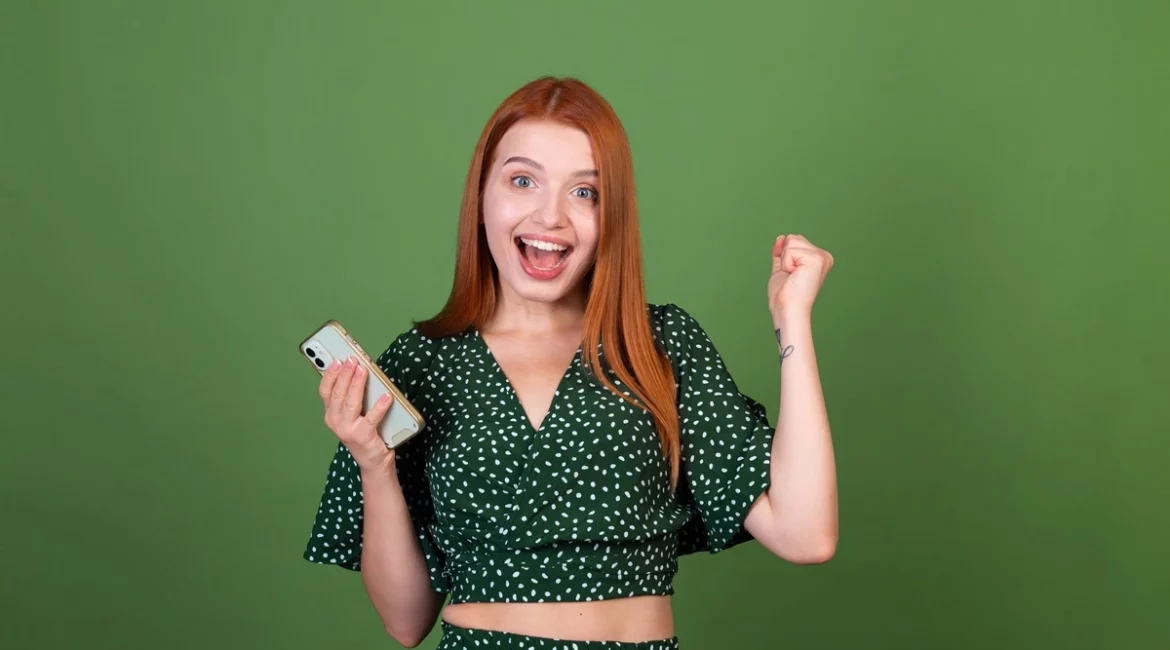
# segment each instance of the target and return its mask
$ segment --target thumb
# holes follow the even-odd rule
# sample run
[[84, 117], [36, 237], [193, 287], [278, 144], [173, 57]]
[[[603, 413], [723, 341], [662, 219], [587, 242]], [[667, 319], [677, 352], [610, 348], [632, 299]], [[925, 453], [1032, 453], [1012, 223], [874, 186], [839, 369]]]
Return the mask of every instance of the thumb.
[[791, 253], [787, 250], [787, 246], [790, 239], [787, 235], [780, 235], [774, 244], [773, 249], [773, 259], [772, 270], [774, 274], [779, 272], [790, 273], [795, 269], [795, 265]]
[[779, 257], [782, 253], [787, 242], [788, 235], [780, 235], [775, 241], [772, 250], [773, 259]]
[[393, 397], [391, 393], [387, 392], [380, 396], [373, 406], [368, 411], [364, 418], [369, 425], [375, 429], [377, 429], [389, 410], [393, 401]]

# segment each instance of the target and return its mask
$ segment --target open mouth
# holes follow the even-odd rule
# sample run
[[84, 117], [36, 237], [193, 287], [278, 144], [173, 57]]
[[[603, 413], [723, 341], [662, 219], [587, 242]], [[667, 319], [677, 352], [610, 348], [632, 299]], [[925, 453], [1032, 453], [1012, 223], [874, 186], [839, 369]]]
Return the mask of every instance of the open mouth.
[[534, 270], [541, 272], [555, 271], [562, 265], [572, 252], [572, 247], [547, 241], [522, 237], [516, 237], [515, 242], [519, 249], [522, 258]]

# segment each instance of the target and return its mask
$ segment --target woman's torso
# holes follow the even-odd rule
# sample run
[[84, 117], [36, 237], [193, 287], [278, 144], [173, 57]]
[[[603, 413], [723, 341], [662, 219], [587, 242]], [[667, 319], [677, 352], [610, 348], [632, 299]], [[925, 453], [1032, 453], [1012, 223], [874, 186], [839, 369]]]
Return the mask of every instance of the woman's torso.
[[445, 554], [445, 569], [453, 581], [451, 602], [442, 616], [452, 625], [532, 635], [589, 640], [654, 640], [673, 636], [670, 587], [676, 568], [677, 531], [692, 515], [670, 495], [667, 466], [649, 416], [593, 382], [585, 368], [578, 335], [525, 348], [515, 341], [471, 331], [415, 355], [429, 361], [411, 400], [427, 415], [425, 474], [435, 516], [430, 531]]
[[[643, 595], [602, 601], [514, 603], [510, 602], [468, 602], [452, 604], [444, 610], [443, 617], [450, 624], [465, 628], [487, 629], [539, 637], [581, 640], [640, 642], [669, 638], [675, 635], [670, 597], [663, 595]], [[514, 399], [513, 416], [523, 413], [535, 436], [539, 434], [563, 387], [572, 386], [572, 372], [578, 359], [580, 331], [571, 331], [539, 341], [527, 341], [506, 335], [479, 334], [484, 350], [495, 363], [488, 365], [487, 384], [500, 383]]]

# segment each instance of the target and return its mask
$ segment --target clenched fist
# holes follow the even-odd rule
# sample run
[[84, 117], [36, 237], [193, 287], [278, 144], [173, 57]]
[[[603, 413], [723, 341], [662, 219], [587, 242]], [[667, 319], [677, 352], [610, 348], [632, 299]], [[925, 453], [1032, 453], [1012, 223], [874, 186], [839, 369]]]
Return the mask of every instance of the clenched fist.
[[773, 314], [786, 314], [811, 312], [812, 306], [827, 274], [833, 265], [834, 259], [830, 253], [815, 246], [800, 234], [782, 235], [775, 240], [772, 252], [772, 272], [768, 285], [769, 306]]

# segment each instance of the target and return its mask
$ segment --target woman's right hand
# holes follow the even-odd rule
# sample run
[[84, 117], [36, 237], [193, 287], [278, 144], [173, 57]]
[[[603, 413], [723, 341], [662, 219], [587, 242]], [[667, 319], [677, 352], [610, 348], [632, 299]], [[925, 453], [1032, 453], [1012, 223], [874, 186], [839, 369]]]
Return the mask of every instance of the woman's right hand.
[[378, 433], [378, 426], [390, 408], [392, 401], [390, 394], [383, 395], [365, 415], [361, 415], [368, 371], [359, 364], [355, 358], [351, 357], [342, 363], [335, 360], [323, 375], [319, 385], [319, 394], [325, 406], [325, 423], [347, 449], [362, 470], [393, 468], [394, 451], [387, 446]]

